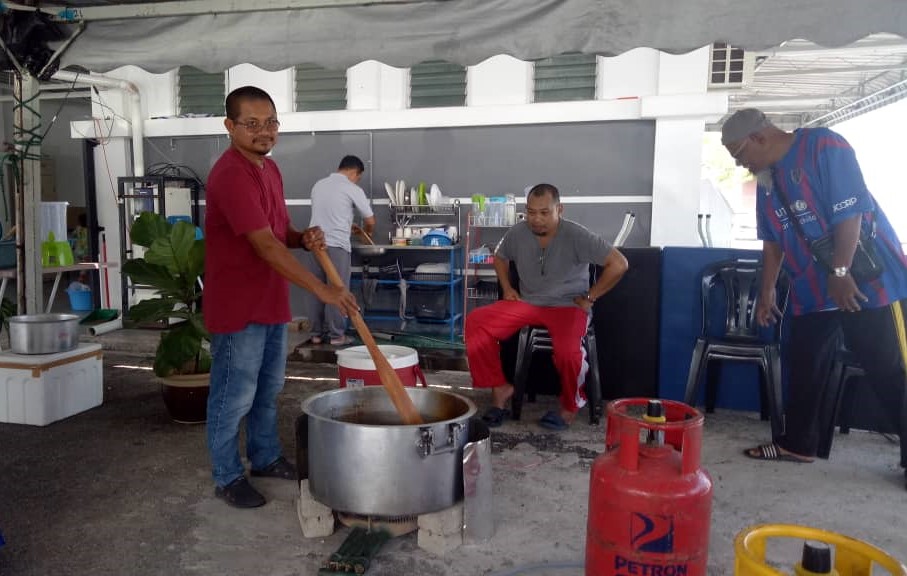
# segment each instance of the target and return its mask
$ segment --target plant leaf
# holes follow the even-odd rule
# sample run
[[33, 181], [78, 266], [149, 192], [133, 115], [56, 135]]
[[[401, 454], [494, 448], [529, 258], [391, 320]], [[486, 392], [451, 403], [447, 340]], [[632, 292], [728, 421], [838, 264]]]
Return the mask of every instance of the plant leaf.
[[154, 264], [165, 266], [172, 274], [181, 276], [184, 280], [184, 285], [188, 286], [190, 281], [194, 282], [195, 278], [190, 271], [190, 252], [195, 242], [195, 230], [193, 226], [185, 222], [178, 222], [171, 230], [169, 236], [156, 238], [145, 254], [145, 259]]
[[179, 278], [173, 276], [166, 267], [149, 262], [142, 258], [128, 260], [123, 266], [122, 272], [128, 276], [135, 284], [152, 286], [164, 295], [182, 298], [185, 293], [183, 283]]
[[[172, 329], [162, 336], [156, 355], [155, 368], [155, 373], [161, 376], [166, 376], [181, 368], [187, 363], [194, 360], [198, 355], [201, 348], [202, 336], [191, 323], [184, 323]], [[159, 367], [163, 373], [158, 373]]]
[[211, 354], [206, 350], [203, 347], [200, 351], [197, 367], [197, 373], [209, 373], [211, 370], [212, 361], [213, 361]]
[[135, 305], [130, 307], [128, 311], [128, 316], [130, 320], [141, 323], [152, 322], [156, 322], [167, 318], [177, 316], [173, 309], [182, 302], [176, 298], [170, 297], [162, 297], [144, 300]]
[[202, 277], [204, 273], [205, 253], [205, 243], [204, 239], [199, 239], [194, 241], [189, 251], [189, 254], [187, 270], [187, 275], [192, 278]]
[[134, 244], [148, 248], [159, 238], [165, 237], [169, 236], [171, 226], [162, 215], [154, 212], [143, 212], [131, 227], [130, 232], [130, 238]]

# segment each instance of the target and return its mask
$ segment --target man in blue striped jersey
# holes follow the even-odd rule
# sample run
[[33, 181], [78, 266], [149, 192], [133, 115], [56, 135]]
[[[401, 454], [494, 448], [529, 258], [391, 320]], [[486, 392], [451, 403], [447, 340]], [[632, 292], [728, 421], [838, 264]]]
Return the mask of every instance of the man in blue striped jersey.
[[793, 317], [786, 357], [790, 359], [790, 387], [783, 436], [745, 452], [755, 459], [811, 462], [816, 455], [821, 432], [819, 424], [834, 416], [825, 413], [830, 370], [841, 338], [866, 371], [866, 382], [874, 382], [888, 411], [888, 426], [901, 432], [901, 467], [907, 467], [907, 342], [904, 312], [907, 308], [907, 259], [891, 224], [867, 188], [853, 150], [845, 139], [827, 128], [801, 128], [789, 134], [773, 125], [760, 110], [746, 109], [735, 113], [723, 124], [722, 142], [736, 162], [756, 175], [758, 236], [763, 242], [764, 275], [756, 312], [758, 322], [765, 326], [780, 319], [774, 289], [782, 264], [792, 280], [790, 299]]

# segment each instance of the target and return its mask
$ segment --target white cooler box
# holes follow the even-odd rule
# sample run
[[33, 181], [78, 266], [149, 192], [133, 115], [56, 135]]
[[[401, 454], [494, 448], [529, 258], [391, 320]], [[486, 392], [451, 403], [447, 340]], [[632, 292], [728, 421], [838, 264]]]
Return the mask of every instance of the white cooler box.
[[36, 425], [43, 426], [101, 405], [103, 396], [102, 348], [100, 344], [80, 344], [76, 349], [63, 353], [43, 355], [23, 355], [6, 352], [0, 353], [0, 422]]

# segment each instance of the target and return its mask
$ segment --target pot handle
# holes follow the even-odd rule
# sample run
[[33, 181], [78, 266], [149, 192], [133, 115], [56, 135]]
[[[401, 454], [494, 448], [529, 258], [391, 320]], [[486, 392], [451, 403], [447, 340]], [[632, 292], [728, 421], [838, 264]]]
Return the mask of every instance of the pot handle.
[[420, 438], [417, 444], [420, 456], [424, 458], [429, 456], [448, 453], [456, 451], [457, 447], [457, 439], [460, 433], [465, 427], [464, 423], [456, 422], [449, 424], [446, 444], [441, 446], [435, 444], [434, 432], [431, 426], [419, 427]]

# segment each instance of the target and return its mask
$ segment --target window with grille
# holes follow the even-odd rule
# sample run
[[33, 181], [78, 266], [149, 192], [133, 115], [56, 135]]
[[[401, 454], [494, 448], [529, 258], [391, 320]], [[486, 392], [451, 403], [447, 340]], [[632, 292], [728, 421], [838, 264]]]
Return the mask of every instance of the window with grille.
[[722, 87], [742, 86], [749, 78], [749, 65], [747, 56], [742, 48], [737, 48], [724, 43], [715, 43], [712, 47], [710, 59], [710, 86]]
[[184, 66], [179, 68], [178, 75], [178, 106], [180, 114], [210, 114], [221, 117], [225, 114], [224, 107], [224, 102], [226, 95], [226, 76], [224, 72], [214, 73], [207, 73], [192, 67]]
[[464, 106], [466, 101], [467, 76], [465, 67], [442, 61], [428, 61], [413, 66], [410, 70], [410, 84], [411, 88], [410, 101], [410, 108]]
[[595, 100], [597, 70], [597, 59], [595, 55], [577, 54], [564, 54], [558, 56], [536, 61], [534, 65], [534, 102], [541, 102]]
[[329, 70], [313, 64], [303, 64], [295, 67], [295, 105], [297, 111], [312, 111], [345, 110], [347, 106], [347, 70]]

